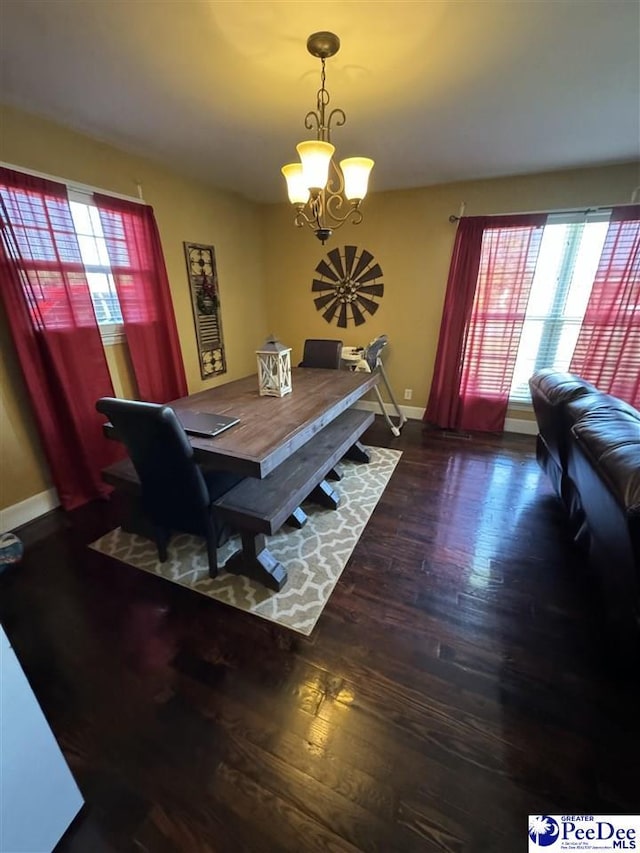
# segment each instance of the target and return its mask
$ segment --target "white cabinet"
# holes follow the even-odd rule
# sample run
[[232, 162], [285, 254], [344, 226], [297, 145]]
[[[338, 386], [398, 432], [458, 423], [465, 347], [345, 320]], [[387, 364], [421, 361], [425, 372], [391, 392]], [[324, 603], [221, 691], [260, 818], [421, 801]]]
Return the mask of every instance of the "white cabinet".
[[53, 849], [83, 804], [83, 799], [47, 722], [4, 632], [0, 626], [0, 853], [50, 853]]

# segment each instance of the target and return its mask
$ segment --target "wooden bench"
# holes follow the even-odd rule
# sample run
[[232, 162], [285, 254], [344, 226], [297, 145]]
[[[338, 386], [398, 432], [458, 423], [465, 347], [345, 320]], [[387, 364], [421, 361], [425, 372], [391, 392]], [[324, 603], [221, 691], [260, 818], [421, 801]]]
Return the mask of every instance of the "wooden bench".
[[347, 454], [374, 419], [373, 413], [349, 409], [324, 428], [262, 480], [247, 478], [214, 502], [218, 512], [240, 531], [243, 548], [226, 561], [225, 570], [246, 575], [273, 589], [280, 590], [287, 581], [286, 569], [271, 555], [266, 546], [265, 535], [275, 533], [300, 503], [308, 497], [330, 508], [338, 508], [338, 497], [325, 480], [326, 475], [341, 458]]
[[[227, 571], [246, 575], [279, 592], [287, 581], [286, 569], [271, 555], [266, 546], [265, 535], [272, 535], [282, 526], [306, 498], [310, 498], [333, 510], [338, 506], [338, 496], [325, 479], [340, 459], [346, 457], [368, 462], [368, 453], [357, 441], [374, 420], [374, 413], [349, 408], [321, 430], [263, 479], [248, 477], [226, 493], [214, 503], [217, 513], [240, 532], [242, 548], [231, 557], [224, 566]], [[140, 496], [140, 484], [131, 460], [125, 459], [102, 470], [103, 480], [115, 487], [133, 503]], [[130, 518], [124, 529], [144, 534], [139, 527], [145, 522], [129, 503]]]

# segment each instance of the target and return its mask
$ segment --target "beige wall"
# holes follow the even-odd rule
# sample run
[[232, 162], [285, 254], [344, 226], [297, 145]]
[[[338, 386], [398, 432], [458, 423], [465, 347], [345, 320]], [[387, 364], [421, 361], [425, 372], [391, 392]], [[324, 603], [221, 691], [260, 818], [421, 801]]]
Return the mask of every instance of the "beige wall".
[[[415, 190], [371, 194], [364, 204], [365, 220], [361, 227], [345, 226], [323, 248], [311, 232], [293, 228], [291, 208], [286, 204], [261, 206], [182, 178], [161, 166], [12, 109], [0, 108], [0, 160], [128, 195], [136, 195], [136, 181], [142, 184], [145, 200], [154, 207], [163, 243], [190, 392], [252, 373], [255, 369], [255, 349], [269, 330], [294, 347], [293, 361], [299, 361], [305, 337], [340, 337], [347, 345], [364, 345], [378, 334], [387, 333], [391, 341], [384, 360], [399, 403], [404, 388], [413, 388], [412, 406], [424, 407], [431, 378], [455, 227], [447, 221], [465, 200], [468, 215], [626, 203], [640, 180], [638, 164], [431, 187]], [[6, 325], [0, 314], [0, 509], [38, 493], [51, 485]], [[325, 322], [312, 304], [311, 283], [315, 266], [330, 248], [351, 243], [372, 252], [383, 268], [385, 293], [377, 313], [361, 326], [341, 330]], [[203, 382], [200, 378], [182, 245], [184, 241], [211, 243], [216, 247], [228, 373], [220, 378]], [[115, 393], [127, 395], [134, 390], [127, 369], [127, 351], [121, 346], [108, 350], [108, 361], [115, 378]]]
[[[154, 207], [163, 245], [189, 389], [195, 391], [255, 372], [255, 350], [268, 331], [263, 270], [261, 208], [233, 194], [222, 192], [186, 179], [144, 158], [131, 156], [92, 139], [10, 108], [0, 107], [0, 161], [135, 197], [137, 180], [141, 183], [145, 201]], [[4, 317], [0, 317], [0, 509], [35, 495], [51, 485]], [[224, 376], [203, 382], [200, 377], [183, 248], [184, 241], [215, 245], [228, 372]], [[133, 389], [126, 368], [128, 355], [122, 346], [108, 349], [108, 361], [114, 375], [116, 393], [127, 393]]]
[[51, 483], [47, 465], [42, 452], [31, 412], [30, 402], [22, 381], [20, 370], [10, 337], [4, 314], [0, 303], [0, 509], [50, 488]]
[[[640, 184], [639, 164], [617, 166], [445, 185], [407, 191], [374, 193], [363, 202], [364, 222], [357, 227], [346, 225], [322, 247], [311, 231], [294, 228], [291, 206], [284, 204], [269, 207], [266, 220], [266, 285], [269, 291], [269, 324], [285, 343], [294, 347], [294, 359], [300, 358], [305, 337], [341, 338], [346, 345], [365, 345], [373, 338], [385, 332], [390, 340], [384, 360], [394, 394], [401, 404], [404, 388], [413, 388], [412, 406], [424, 408], [431, 381], [455, 228], [448, 220], [449, 214], [457, 214], [463, 200], [468, 215], [546, 210], [630, 202], [632, 190]], [[351, 323], [346, 330], [328, 324], [314, 307], [311, 285], [315, 267], [329, 249], [347, 244], [370, 250], [382, 267], [385, 292], [377, 312], [358, 328]]]

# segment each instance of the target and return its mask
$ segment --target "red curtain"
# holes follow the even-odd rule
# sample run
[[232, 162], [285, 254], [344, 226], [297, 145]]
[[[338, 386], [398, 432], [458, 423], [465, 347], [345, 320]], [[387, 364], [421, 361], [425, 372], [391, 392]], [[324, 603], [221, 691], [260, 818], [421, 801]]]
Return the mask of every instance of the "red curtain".
[[460, 219], [456, 234], [448, 280], [433, 377], [427, 406], [423, 420], [443, 428], [457, 428], [459, 420], [460, 401], [459, 390], [462, 365], [461, 356], [464, 343], [464, 335], [471, 313], [480, 263], [483, 232], [489, 221], [488, 217], [468, 217]]
[[113, 395], [113, 389], [75, 232], [65, 186], [0, 167], [0, 272], [3, 303], [44, 449], [61, 502], [65, 509], [72, 509], [111, 490], [100, 480], [100, 470], [123, 455], [116, 443], [105, 440], [102, 434], [102, 418], [95, 410], [96, 398]]
[[640, 408], [640, 204], [626, 207], [614, 208], [589, 300], [569, 370], [578, 374], [604, 390]]
[[123, 319], [132, 364], [141, 400], [164, 403], [187, 395], [187, 387], [168, 279], [157, 226], [152, 207], [96, 194], [93, 199], [98, 207]]
[[424, 420], [444, 428], [501, 432], [504, 426], [513, 371], [546, 216], [536, 214], [462, 219], [459, 224], [449, 276], [433, 382]]

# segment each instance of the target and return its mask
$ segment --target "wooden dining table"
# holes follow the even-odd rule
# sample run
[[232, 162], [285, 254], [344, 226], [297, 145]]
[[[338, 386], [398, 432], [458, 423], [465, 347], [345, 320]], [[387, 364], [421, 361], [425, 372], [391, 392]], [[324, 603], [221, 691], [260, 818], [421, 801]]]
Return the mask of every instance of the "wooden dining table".
[[[214, 437], [190, 436], [197, 461], [207, 466], [262, 479], [341, 414], [352, 406], [378, 383], [378, 374], [313, 368], [292, 368], [292, 392], [282, 397], [260, 396], [257, 375], [249, 376], [169, 402], [178, 415], [187, 410], [238, 417], [239, 423]], [[357, 447], [351, 455], [358, 457]]]
[[[295, 367], [292, 371], [292, 392], [283, 397], [260, 396], [257, 375], [249, 376], [169, 402], [178, 416], [187, 411], [237, 417], [238, 423], [215, 436], [189, 435], [196, 461], [203, 467], [234, 472], [246, 478], [216, 501], [214, 509], [240, 532], [242, 547], [224, 564], [227, 571], [246, 575], [275, 590], [281, 589], [287, 581], [287, 570], [268, 551], [264, 535], [272, 535], [287, 520], [301, 527], [306, 517], [299, 504], [309, 496], [332, 510], [338, 506], [338, 497], [326, 480], [341, 457], [364, 463], [370, 460], [369, 450], [358, 440], [373, 419], [373, 413], [356, 410], [355, 404], [378, 383], [378, 373]], [[103, 472], [103, 479], [117, 487], [136, 488], [134, 466], [117, 463]], [[104, 424], [104, 431], [109, 438], [118, 439], [117, 432], [111, 424]]]

